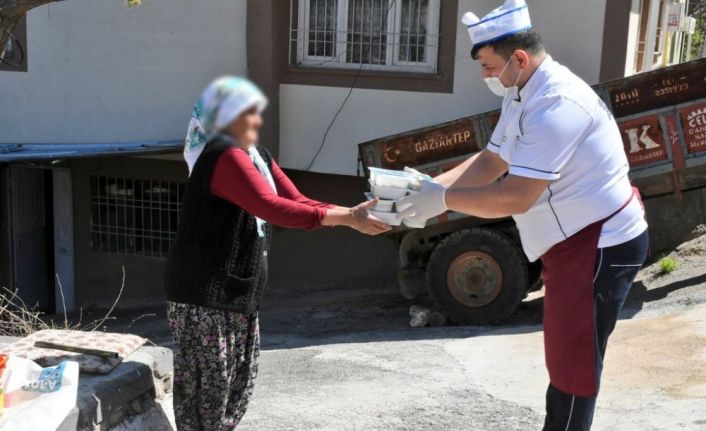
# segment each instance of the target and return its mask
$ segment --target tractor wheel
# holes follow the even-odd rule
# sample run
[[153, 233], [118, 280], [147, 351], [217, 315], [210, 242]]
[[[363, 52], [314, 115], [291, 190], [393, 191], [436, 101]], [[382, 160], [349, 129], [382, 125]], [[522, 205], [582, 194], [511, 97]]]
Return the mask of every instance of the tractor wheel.
[[495, 324], [500, 323], [511, 315], [525, 296], [528, 289], [528, 271], [525, 258], [519, 246], [507, 236], [497, 231], [485, 228], [473, 228], [452, 234], [439, 243], [432, 254], [427, 267], [427, 287], [433, 300], [452, 322], [459, 324]]

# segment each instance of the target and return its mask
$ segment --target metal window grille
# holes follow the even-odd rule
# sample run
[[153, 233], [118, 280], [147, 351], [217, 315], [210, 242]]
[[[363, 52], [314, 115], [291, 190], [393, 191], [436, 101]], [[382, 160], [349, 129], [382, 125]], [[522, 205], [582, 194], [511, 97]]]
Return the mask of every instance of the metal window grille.
[[91, 206], [91, 219], [90, 228], [93, 250], [110, 253], [157, 257], [165, 257], [175, 237], [180, 215], [184, 187], [184, 183], [103, 176], [92, 176], [90, 180]]
[[440, 0], [290, 0], [290, 65], [310, 67], [358, 68], [362, 65], [367, 69], [435, 73], [437, 69], [437, 60], [439, 41]]

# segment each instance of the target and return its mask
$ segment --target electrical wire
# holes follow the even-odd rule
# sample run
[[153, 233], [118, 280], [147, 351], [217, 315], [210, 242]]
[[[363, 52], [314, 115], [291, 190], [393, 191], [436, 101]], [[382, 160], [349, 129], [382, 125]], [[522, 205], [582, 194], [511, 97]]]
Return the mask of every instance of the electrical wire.
[[[365, 55], [361, 55], [361, 63], [355, 74], [348, 92], [339, 108], [334, 115], [323, 136], [320, 146], [305, 170], [310, 171], [318, 157], [325, 148], [327, 136], [334, 125], [338, 117], [346, 105], [352, 94], [356, 84], [365, 64], [363, 62]], [[389, 13], [392, 8], [395, 4], [397, 0], [390, 0], [380, 27], [377, 31], [371, 34], [370, 41], [367, 45], [368, 54], [373, 44], [372, 35], [376, 33], [380, 36], [385, 25], [387, 24]], [[347, 49], [344, 52], [333, 58], [338, 58], [346, 53]], [[330, 59], [321, 64], [323, 64], [334, 59]]]
[[15, 64], [9, 62], [2, 57], [0, 57], [0, 62], [10, 67], [15, 68], [20, 68], [23, 66], [25, 58], [25, 52], [23, 47], [19, 40], [16, 38], [12, 32], [8, 32], [9, 37], [14, 43], [17, 47], [19, 51], [20, 55], [20, 61]]

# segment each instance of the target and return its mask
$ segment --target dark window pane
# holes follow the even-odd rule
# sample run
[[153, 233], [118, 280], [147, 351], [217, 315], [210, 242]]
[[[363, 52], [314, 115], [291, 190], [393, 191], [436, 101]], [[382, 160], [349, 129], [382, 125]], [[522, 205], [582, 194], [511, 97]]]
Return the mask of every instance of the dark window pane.
[[400, 39], [400, 43], [398, 60], [404, 62], [426, 62], [426, 46], [427, 24], [429, 0], [402, 0], [401, 4]]
[[334, 57], [335, 53], [336, 30], [337, 24], [337, 8], [338, 0], [311, 0], [308, 21], [308, 56]]
[[351, 63], [375, 64], [377, 65], [386, 64], [387, 49], [388, 13], [388, 0], [349, 0], [348, 11], [348, 25], [346, 55], [346, 62]]

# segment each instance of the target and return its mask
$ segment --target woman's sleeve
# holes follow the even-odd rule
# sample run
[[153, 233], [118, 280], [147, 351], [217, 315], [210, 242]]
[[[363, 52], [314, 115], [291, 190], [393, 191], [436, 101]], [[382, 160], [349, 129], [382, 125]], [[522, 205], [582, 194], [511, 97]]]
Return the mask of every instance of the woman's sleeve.
[[326, 208], [309, 206], [277, 195], [263, 175], [259, 172], [246, 152], [238, 148], [226, 150], [218, 159], [211, 178], [210, 189], [213, 194], [240, 207], [249, 213], [257, 217], [279, 226], [288, 228], [313, 229], [321, 226], [323, 220], [326, 215]]
[[296, 202], [313, 207], [323, 208], [327, 209], [336, 207], [334, 205], [329, 203], [317, 201], [309, 198], [302, 194], [282, 170], [277, 163], [273, 159], [272, 164], [272, 173], [279, 195]]

